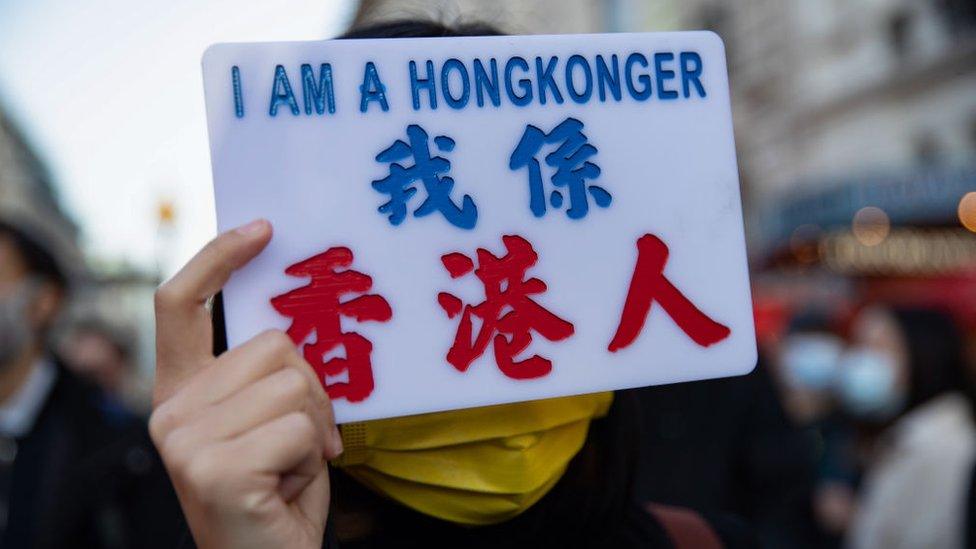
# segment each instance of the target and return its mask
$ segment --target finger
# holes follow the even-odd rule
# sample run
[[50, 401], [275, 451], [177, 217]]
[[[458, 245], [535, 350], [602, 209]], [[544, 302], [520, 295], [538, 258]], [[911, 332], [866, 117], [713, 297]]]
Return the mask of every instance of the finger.
[[325, 522], [324, 518], [328, 515], [330, 503], [330, 481], [328, 467], [323, 464], [321, 472], [313, 478], [312, 482], [305, 486], [294, 501], [300, 511], [305, 517], [308, 522], [324, 530]]
[[257, 472], [283, 475], [295, 469], [311, 455], [315, 457], [319, 467], [324, 467], [324, 463], [321, 459], [322, 452], [321, 437], [316, 437], [317, 426], [306, 413], [294, 412], [268, 422], [226, 443], [232, 455], [243, 462], [248, 463], [251, 469]]
[[281, 331], [269, 330], [258, 335], [223, 355], [183, 384], [181, 390], [168, 400], [157, 406], [150, 421], [150, 430], [153, 435], [162, 439], [171, 431], [194, 421], [201, 415], [207, 414], [211, 406], [227, 398], [268, 375], [284, 368], [290, 363], [302, 361], [290, 339]]
[[[311, 398], [310, 381], [295, 368], [284, 368], [262, 379], [224, 400], [206, 408], [178, 429], [173, 435], [187, 451], [215, 442], [220, 442], [234, 438], [276, 418], [295, 412], [304, 412], [313, 416], [313, 421], [318, 425], [325, 423], [326, 412]], [[326, 433], [317, 433], [318, 437], [324, 439]]]
[[289, 503], [296, 499], [315, 479], [323, 471], [323, 464], [321, 455], [308, 454], [296, 468], [281, 478], [278, 489], [282, 499]]
[[325, 390], [322, 381], [313, 369], [304, 358], [298, 355], [298, 360], [290, 363], [290, 367], [297, 369], [307, 377], [311, 385], [311, 413], [320, 432], [324, 437], [325, 451], [323, 455], [328, 459], [333, 459], [339, 456], [343, 451], [343, 445], [340, 431], [336, 423], [334, 408], [331, 400]]
[[309, 381], [310, 397], [321, 407], [326, 408], [328, 399], [311, 367], [307, 364], [287, 335], [278, 330], [268, 330], [239, 346], [225, 353], [204, 370], [190, 380], [165, 408], [177, 410], [171, 419], [178, 425], [190, 420], [210, 406], [228, 398], [265, 377], [284, 368], [293, 368]]
[[243, 266], [264, 249], [270, 240], [272, 233], [270, 224], [264, 220], [257, 220], [242, 227], [223, 233], [209, 243], [174, 277], [159, 288], [156, 295], [157, 349], [157, 365], [156, 402], [163, 401], [204, 362], [212, 358], [212, 333], [209, 314], [205, 306], [206, 301], [223, 287], [233, 271]]

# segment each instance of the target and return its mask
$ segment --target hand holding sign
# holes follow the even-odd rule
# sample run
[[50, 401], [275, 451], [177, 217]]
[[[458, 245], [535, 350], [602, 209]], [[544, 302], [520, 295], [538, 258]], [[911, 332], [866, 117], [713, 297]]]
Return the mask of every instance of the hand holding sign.
[[265, 221], [257, 221], [218, 236], [157, 292], [157, 376], [150, 430], [174, 483], [193, 535], [200, 547], [320, 547], [329, 505], [329, 480], [325, 461], [341, 454], [342, 443], [335, 425], [331, 403], [312, 371], [283, 332], [267, 331], [216, 358], [211, 355], [212, 335], [206, 301], [222, 287], [233, 271], [245, 265], [269, 243], [272, 227]]

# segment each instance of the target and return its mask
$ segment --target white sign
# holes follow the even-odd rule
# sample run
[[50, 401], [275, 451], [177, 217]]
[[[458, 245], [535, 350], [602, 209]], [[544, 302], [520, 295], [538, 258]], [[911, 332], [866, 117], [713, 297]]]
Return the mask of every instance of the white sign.
[[287, 330], [321, 378], [343, 422], [743, 374], [755, 367], [756, 351], [724, 48], [713, 32], [329, 41], [214, 45], [205, 53], [203, 63], [219, 229], [225, 230], [263, 216], [276, 231], [268, 249], [230, 280], [224, 291], [228, 341], [232, 347], [268, 328]]

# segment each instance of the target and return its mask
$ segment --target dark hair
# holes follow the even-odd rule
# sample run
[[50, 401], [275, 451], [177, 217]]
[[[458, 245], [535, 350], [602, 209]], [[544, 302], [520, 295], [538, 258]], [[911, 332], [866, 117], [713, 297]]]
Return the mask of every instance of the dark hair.
[[813, 307], [800, 311], [791, 318], [787, 329], [787, 333], [791, 334], [817, 332], [836, 332], [836, 321], [827, 308], [823, 307]]
[[67, 277], [52, 254], [44, 247], [18, 229], [0, 220], [0, 234], [9, 237], [26, 264], [28, 271], [33, 275], [38, 276], [63, 288], [67, 288]]
[[343, 39], [411, 38], [439, 37], [492, 36], [502, 35], [503, 33], [493, 26], [483, 23], [469, 23], [454, 25], [448, 25], [434, 21], [408, 20], [394, 20], [383, 22], [375, 23], [351, 29], [336, 38]]
[[897, 307], [890, 310], [904, 339], [908, 356], [909, 378], [910, 385], [908, 407], [913, 408], [935, 397], [948, 392], [961, 392], [972, 400], [971, 384], [967, 382], [964, 364], [964, 344], [962, 335], [955, 321], [949, 314], [936, 309]]

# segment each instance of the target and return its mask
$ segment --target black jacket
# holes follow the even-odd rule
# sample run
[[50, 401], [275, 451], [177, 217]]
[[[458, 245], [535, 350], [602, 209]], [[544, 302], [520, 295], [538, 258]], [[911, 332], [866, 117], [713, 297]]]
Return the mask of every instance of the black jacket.
[[115, 405], [96, 389], [59, 366], [56, 381], [31, 431], [16, 441], [17, 453], [7, 480], [5, 493], [0, 495], [9, 507], [7, 526], [0, 543], [4, 549], [63, 547], [123, 548], [171, 547], [178, 543], [182, 521], [175, 495], [143, 422]]

